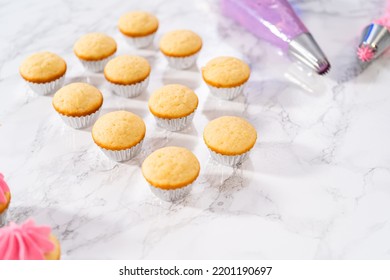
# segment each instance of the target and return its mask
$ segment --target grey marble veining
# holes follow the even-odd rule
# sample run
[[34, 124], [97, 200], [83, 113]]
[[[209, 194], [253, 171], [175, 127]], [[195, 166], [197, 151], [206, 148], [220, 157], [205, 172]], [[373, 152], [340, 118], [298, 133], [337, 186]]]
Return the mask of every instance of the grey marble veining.
[[[323, 78], [303, 71], [267, 43], [257, 39], [219, 14], [217, 1], [132, 1], [17, 1], [1, 0], [0, 6], [0, 171], [5, 174], [13, 196], [8, 218], [19, 222], [33, 216], [39, 223], [50, 224], [61, 242], [64, 259], [304, 259], [390, 259], [390, 150], [386, 147], [390, 140], [389, 59], [386, 55], [363, 70], [354, 57], [354, 49], [362, 28], [381, 12], [386, 1], [318, 0], [292, 2], [332, 63], [332, 71]], [[64, 125], [51, 106], [51, 96], [36, 96], [18, 75], [18, 66], [27, 55], [40, 50], [55, 51], [68, 62], [68, 70], [65, 83], [80, 81], [91, 83], [101, 89], [104, 99], [102, 114], [119, 109], [129, 110], [141, 116], [146, 122], [147, 132], [143, 150], [133, 161], [116, 163], [106, 158], [93, 143], [90, 133], [91, 129], [75, 130]], [[126, 99], [113, 95], [101, 74], [92, 74], [85, 71], [72, 53], [72, 45], [80, 35], [94, 31], [106, 32], [118, 40], [118, 54], [130, 53], [145, 56], [153, 67], [148, 91], [134, 99]], [[150, 152], [168, 145], [179, 145], [191, 149], [201, 161], [201, 173], [190, 196], [177, 203], [165, 203], [153, 196], [140, 172], [141, 163]], [[257, 129], [259, 138], [249, 160], [236, 169], [219, 165], [211, 160], [202, 139], [202, 132], [207, 122], [222, 115], [240, 115], [248, 119]], [[181, 83], [195, 89], [200, 101], [193, 125], [181, 132], [169, 132], [157, 127], [147, 108], [147, 101], [152, 91], [168, 83]], [[210, 59], [219, 55], [233, 55], [246, 60], [253, 70], [244, 95], [232, 101], [219, 100], [211, 96], [200, 75], [200, 68]], [[191, 29], [203, 36], [204, 44], [197, 65], [186, 71], [172, 70], [158, 51], [157, 42], [163, 33], [179, 27]], [[127, 11], [137, 9], [150, 10], [160, 19], [160, 27], [154, 45], [146, 50], [137, 50], [128, 46], [115, 26], [119, 16]]]

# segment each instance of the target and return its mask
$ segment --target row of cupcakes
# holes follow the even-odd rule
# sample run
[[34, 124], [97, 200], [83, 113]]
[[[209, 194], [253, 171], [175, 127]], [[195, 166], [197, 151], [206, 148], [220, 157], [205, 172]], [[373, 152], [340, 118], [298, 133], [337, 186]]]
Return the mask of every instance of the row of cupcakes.
[[[92, 136], [95, 143], [104, 150], [107, 155], [114, 160], [119, 161], [129, 160], [139, 153], [129, 149], [141, 145], [146, 133], [146, 125], [140, 117], [128, 111], [117, 111], [106, 114], [98, 118], [103, 102], [103, 95], [97, 88], [86, 83], [73, 83], [65, 86], [55, 93], [52, 102], [54, 108], [66, 124], [77, 129], [93, 125]], [[149, 110], [155, 118], [157, 125], [170, 131], [182, 130], [191, 124], [198, 106], [198, 98], [194, 91], [185, 86], [177, 84], [170, 84], [162, 87], [153, 92], [148, 102]], [[213, 152], [228, 156], [242, 154], [252, 148], [256, 140], [256, 130], [247, 121], [239, 117], [225, 116], [212, 121], [205, 127], [204, 138], [206, 144]], [[231, 162], [224, 160], [217, 161], [229, 165], [237, 165], [244, 160], [236, 160]], [[243, 147], [243, 151], [234, 152], [225, 150], [238, 145]], [[247, 140], [251, 143], [243, 145], [243, 140]], [[233, 146], [225, 147], [226, 143]]]
[[[144, 58], [140, 56], [130, 55], [121, 55], [116, 57], [110, 56], [108, 59], [98, 63], [87, 61], [82, 62], [85, 65], [94, 65], [92, 66], [86, 66], [87, 69], [104, 67], [100, 71], [104, 70], [104, 76], [110, 87], [114, 93], [122, 97], [131, 98], [139, 96], [147, 88], [151, 71], [151, 67], [148, 61]], [[242, 93], [247, 81], [250, 76], [250, 68], [245, 62], [233, 57], [222, 56], [210, 60], [202, 69], [202, 76], [209, 88], [212, 94], [222, 99], [231, 100], [235, 98]], [[67, 64], [62, 58], [55, 54], [50, 52], [40, 52], [32, 55], [23, 61], [20, 67], [20, 73], [22, 77], [29, 85], [33, 91], [39, 94], [44, 95], [53, 93], [63, 86], [65, 74], [67, 69]], [[95, 33], [87, 35], [104, 35]]]

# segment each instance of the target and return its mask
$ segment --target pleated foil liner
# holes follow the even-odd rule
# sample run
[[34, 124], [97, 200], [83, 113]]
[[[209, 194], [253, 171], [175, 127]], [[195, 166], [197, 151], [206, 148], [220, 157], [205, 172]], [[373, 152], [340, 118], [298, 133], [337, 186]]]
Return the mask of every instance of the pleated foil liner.
[[183, 70], [181, 69], [187, 69], [194, 65], [196, 61], [199, 54], [199, 52], [196, 54], [184, 57], [175, 57], [164, 55], [168, 61], [169, 66], [175, 69]]
[[222, 99], [226, 100], [230, 100], [234, 99], [242, 93], [246, 83], [236, 87], [226, 88], [215, 87], [210, 85], [208, 85], [209, 88], [211, 93], [215, 96]]
[[191, 192], [193, 184], [189, 184], [189, 185], [177, 189], [169, 190], [162, 189], [152, 186], [154, 185], [149, 185], [152, 192], [155, 195], [159, 198], [163, 200], [168, 202], [172, 202], [183, 199], [186, 196]]
[[101, 60], [91, 61], [80, 59], [79, 59], [85, 69], [92, 72], [98, 73], [103, 71], [105, 66], [108, 62], [108, 61], [112, 59], [115, 55], [113, 55]]
[[189, 125], [190, 125], [194, 117], [195, 113], [195, 111], [189, 115], [185, 117], [173, 119], [170, 119], [160, 118], [154, 115], [157, 125], [170, 131], [179, 131], [185, 128]]
[[145, 91], [148, 85], [149, 81], [149, 75], [146, 79], [138, 83], [130, 85], [121, 85], [109, 82], [110, 85], [114, 93], [120, 96], [128, 98], [138, 97], [141, 93]]
[[140, 153], [142, 148], [143, 140], [131, 148], [127, 149], [119, 150], [110, 150], [100, 147], [99, 147], [106, 156], [111, 159], [118, 162], [128, 161], [136, 156]]
[[8, 209], [7, 209], [1, 213], [0, 216], [0, 228], [6, 225], [7, 219], [7, 215]]
[[45, 83], [35, 83], [27, 81], [26, 80], [27, 83], [34, 92], [40, 95], [47, 95], [55, 92], [59, 89], [61, 88], [64, 83], [65, 77], [65, 73], [63, 76], [51, 82]]
[[93, 124], [97, 119], [100, 113], [100, 107], [97, 111], [89, 115], [78, 117], [73, 117], [64, 115], [59, 113], [60, 116], [64, 122], [64, 123], [73, 128], [78, 129], [87, 127]]
[[154, 39], [155, 35], [155, 33], [149, 35], [140, 37], [131, 37], [124, 35], [126, 41], [130, 46], [134, 46], [137, 48], [145, 48], [151, 45]]
[[210, 149], [209, 149], [212, 160], [213, 159], [219, 163], [229, 166], [233, 166], [233, 167], [244, 162], [249, 156], [250, 151], [247, 152], [240, 155], [233, 156], [223, 155], [215, 152]]

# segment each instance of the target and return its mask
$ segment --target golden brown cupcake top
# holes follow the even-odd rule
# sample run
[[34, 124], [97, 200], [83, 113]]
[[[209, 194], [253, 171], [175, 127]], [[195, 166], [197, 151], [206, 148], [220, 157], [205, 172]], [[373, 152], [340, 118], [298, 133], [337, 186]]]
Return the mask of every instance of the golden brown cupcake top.
[[216, 87], [233, 87], [240, 86], [248, 80], [250, 76], [250, 68], [246, 63], [239, 59], [233, 57], [221, 56], [223, 57], [218, 57], [211, 60], [202, 69], [202, 75], [205, 82], [210, 85]]
[[98, 89], [93, 86], [86, 83], [73, 83], [65, 86], [56, 92], [53, 98], [52, 102], [53, 106], [58, 113], [68, 116], [76, 117], [85, 116], [91, 114], [95, 112], [101, 107], [103, 102], [103, 98], [102, 94]]
[[134, 37], [140, 37], [149, 35], [156, 32], [158, 28], [159, 24], [158, 19], [153, 15], [147, 12], [141, 11], [133, 11], [125, 14], [120, 17], [118, 25], [120, 32], [127, 36]]
[[204, 130], [203, 137], [206, 144], [212, 151], [225, 155], [240, 155], [250, 150], [255, 145], [257, 138], [257, 133], [254, 127], [248, 122], [240, 117], [230, 116], [223, 116], [208, 123]]
[[52, 234], [50, 236], [50, 240], [54, 245], [54, 250], [50, 252], [45, 254], [45, 259], [48, 260], [60, 260], [61, 256], [61, 248], [59, 240]]
[[76, 56], [80, 59], [90, 61], [101, 60], [106, 58], [112, 55], [116, 52], [117, 48], [117, 44], [113, 38], [103, 33], [88, 33], [79, 38], [74, 45], [73, 49]]
[[101, 147], [110, 150], [119, 150], [128, 149], [138, 144], [144, 139], [146, 131], [145, 123], [139, 116], [127, 111], [113, 111], [102, 116], [97, 120], [92, 129], [92, 136], [95, 143]]
[[104, 69], [104, 75], [106, 79], [110, 82], [117, 84], [126, 85], [134, 84], [142, 81], [146, 79], [150, 74], [151, 68], [148, 62], [145, 58], [139, 56], [127, 55], [121, 55], [109, 61], [106, 65]]
[[168, 56], [177, 57], [183, 57], [192, 55], [200, 51], [202, 47], [202, 41], [201, 37], [194, 32], [189, 30], [175, 30], [164, 34], [160, 41], [160, 49], [162, 53]]
[[30, 82], [37, 83], [44, 83], [51, 82], [63, 76], [67, 70], [67, 66], [65, 61], [59, 56], [53, 53], [49, 52], [38, 52], [26, 58], [22, 63], [19, 69], [21, 76], [26, 80]]
[[187, 87], [182, 85], [176, 84], [172, 84], [170, 85], [166, 85], [155, 91], [150, 98], [148, 103], [151, 113], [157, 117], [170, 119], [186, 117], [195, 111], [198, 105], [198, 98], [194, 91]]
[[1, 214], [7, 209], [8, 209], [11, 199], [11, 194], [10, 192], [6, 192], [4, 193], [6, 200], [5, 204], [0, 202], [0, 214]]
[[180, 188], [188, 185], [194, 182], [198, 176], [200, 171], [200, 165], [198, 160], [193, 153], [185, 148], [171, 146], [173, 147], [167, 147], [156, 150], [145, 159], [142, 165], [142, 171], [143, 175], [148, 182], [155, 187], [168, 190]]

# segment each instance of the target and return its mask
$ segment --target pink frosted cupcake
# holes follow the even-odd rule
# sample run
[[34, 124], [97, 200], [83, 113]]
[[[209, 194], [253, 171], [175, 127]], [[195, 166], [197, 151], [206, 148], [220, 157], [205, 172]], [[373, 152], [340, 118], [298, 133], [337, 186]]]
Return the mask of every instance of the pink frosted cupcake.
[[11, 195], [10, 190], [7, 184], [4, 180], [4, 178], [3, 174], [0, 173], [0, 227], [4, 226], [6, 223], [6, 221], [7, 211], [10, 204], [11, 199]]
[[18, 225], [12, 222], [6, 227], [0, 229], [0, 260], [60, 260], [60, 244], [57, 238], [53, 235], [52, 235], [50, 227], [46, 226], [37, 226], [34, 221], [30, 219], [20, 225]]

